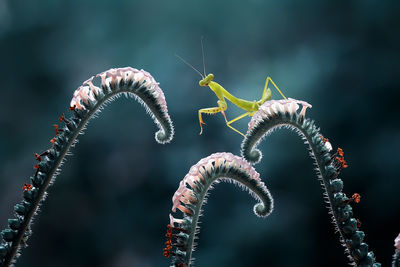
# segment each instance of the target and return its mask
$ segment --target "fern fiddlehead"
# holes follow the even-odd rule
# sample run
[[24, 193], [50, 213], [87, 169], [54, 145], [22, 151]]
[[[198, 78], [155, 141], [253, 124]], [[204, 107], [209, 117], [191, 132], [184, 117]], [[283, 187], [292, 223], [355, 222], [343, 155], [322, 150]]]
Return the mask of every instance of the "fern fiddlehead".
[[[350, 204], [360, 202], [360, 195], [356, 193], [349, 199], [342, 191], [343, 187], [343, 182], [338, 176], [341, 169], [347, 167], [347, 164], [343, 157], [343, 151], [339, 147], [336, 153], [331, 154], [332, 147], [328, 140], [322, 136], [312, 120], [305, 118], [306, 109], [312, 107], [307, 102], [301, 101], [288, 98], [288, 100], [275, 100], [264, 103], [256, 114], [251, 119], [247, 133], [242, 143], [242, 154], [244, 158], [251, 162], [256, 163], [260, 161], [262, 156], [261, 152], [255, 148], [261, 140], [278, 128], [285, 127], [295, 131], [301, 136], [305, 143], [309, 145], [310, 156], [314, 159], [318, 177], [324, 191], [324, 197], [336, 229], [340, 235], [340, 241], [344, 247], [350, 261], [353, 265], [360, 266], [372, 266], [377, 267], [382, 265], [375, 262], [374, 252], [368, 250], [368, 245], [363, 241], [365, 234], [359, 230], [360, 225], [359, 221], [354, 218], [352, 208]], [[302, 110], [298, 114], [299, 104], [302, 105]]]
[[183, 214], [183, 218], [179, 219], [174, 217], [170, 214], [170, 222], [168, 225], [166, 248], [164, 250], [164, 256], [168, 257], [172, 256], [172, 262], [173, 266], [189, 266], [191, 263], [192, 254], [194, 247], [194, 239], [199, 230], [197, 226], [202, 207], [206, 198], [208, 190], [211, 189], [213, 184], [222, 181], [234, 182], [236, 184], [249, 191], [254, 198], [260, 202], [254, 206], [254, 211], [257, 216], [264, 217], [268, 216], [272, 212], [273, 206], [273, 200], [266, 186], [261, 180], [259, 175], [251, 165], [242, 158], [229, 153], [216, 153], [202, 159], [196, 164], [191, 167], [189, 172], [180, 183], [179, 187], [172, 199], [173, 204], [172, 211], [176, 213], [178, 208]]
[[32, 184], [25, 184], [23, 188], [23, 201], [14, 206], [15, 218], [8, 220], [9, 228], [1, 232], [4, 242], [0, 244], [0, 266], [9, 266], [14, 262], [22, 246], [26, 246], [26, 242], [31, 233], [31, 222], [41, 203], [47, 195], [46, 191], [54, 180], [67, 153], [77, 140], [78, 135], [82, 132], [86, 124], [96, 113], [100, 111], [104, 104], [123, 94], [132, 96], [144, 106], [159, 128], [155, 136], [156, 141], [162, 144], [170, 142], [174, 136], [174, 131], [163, 92], [154, 79], [149, 73], [143, 70], [139, 70], [130, 67], [111, 69], [97, 75], [101, 80], [101, 88], [93, 84], [94, 75], [75, 91], [69, 110], [74, 113], [72, 117], [67, 119], [63, 114], [59, 119], [63, 126], [54, 125], [56, 132], [56, 136], [50, 140], [53, 146], [40, 154], [35, 154], [38, 164], [34, 166], [36, 172], [30, 179]]

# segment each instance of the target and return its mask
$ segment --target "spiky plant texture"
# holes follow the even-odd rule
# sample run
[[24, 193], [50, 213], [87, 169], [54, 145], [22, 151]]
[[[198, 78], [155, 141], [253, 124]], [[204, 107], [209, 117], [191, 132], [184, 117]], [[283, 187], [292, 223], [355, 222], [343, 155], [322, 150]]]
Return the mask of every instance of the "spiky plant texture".
[[[343, 186], [343, 182], [338, 176], [341, 169], [347, 167], [343, 157], [343, 152], [340, 148], [335, 154], [331, 154], [332, 147], [328, 140], [322, 136], [318, 128], [312, 120], [305, 118], [305, 114], [306, 108], [312, 107], [307, 102], [290, 99], [287, 100], [271, 101], [267, 102], [260, 107], [258, 112], [253, 116], [249, 124], [249, 128], [242, 143], [242, 154], [244, 158], [251, 162], [256, 163], [260, 161], [262, 156], [261, 151], [255, 148], [261, 140], [277, 129], [284, 127], [294, 131], [304, 140], [304, 143], [309, 145], [310, 156], [314, 161], [318, 178], [324, 191], [323, 195], [332, 218], [333, 223], [340, 236], [340, 242], [345, 247], [345, 251], [350, 261], [353, 266], [372, 266], [377, 267], [381, 265], [375, 262], [374, 252], [368, 252], [368, 245], [363, 241], [365, 234], [359, 230], [359, 221], [354, 218], [351, 203], [358, 203], [360, 196], [356, 194], [349, 198], [342, 192]], [[299, 107], [298, 103], [303, 106], [301, 112], [297, 113]]]
[[65, 118], [64, 114], [60, 117], [60, 121], [64, 126], [55, 125], [56, 135], [51, 141], [52, 147], [39, 155], [35, 154], [38, 164], [33, 167], [37, 170], [30, 179], [32, 184], [26, 184], [23, 188], [23, 201], [14, 206], [15, 218], [8, 220], [9, 229], [2, 230], [1, 234], [4, 241], [0, 245], [0, 266], [9, 266], [13, 264], [20, 253], [20, 248], [26, 246], [27, 240], [31, 233], [31, 221], [36, 214], [41, 203], [46, 198], [48, 186], [53, 183], [61, 165], [70, 148], [76, 143], [78, 135], [83, 133], [83, 129], [89, 120], [102, 109], [103, 105], [122, 94], [132, 96], [142, 104], [160, 129], [155, 136], [158, 143], [169, 143], [173, 137], [174, 132], [172, 123], [168, 113], [165, 97], [158, 84], [150, 74], [142, 70], [126, 67], [128, 68], [111, 69], [95, 76], [101, 78], [101, 88], [93, 85], [93, 77], [86, 81], [75, 92], [70, 105], [70, 110], [74, 115], [70, 118]]
[[393, 256], [392, 267], [400, 267], [400, 234], [395, 238], [394, 243], [395, 241], [394, 247], [395, 245], [395, 254]]
[[175, 218], [170, 213], [170, 222], [168, 225], [166, 248], [164, 250], [164, 256], [168, 257], [172, 256], [172, 266], [189, 266], [192, 262], [192, 253], [194, 249], [194, 240], [199, 230], [197, 226], [202, 207], [206, 200], [209, 191], [216, 182], [223, 181], [232, 182], [249, 192], [259, 203], [254, 206], [254, 211], [257, 216], [264, 217], [268, 216], [272, 212], [273, 206], [273, 200], [265, 184], [261, 181], [260, 176], [250, 164], [242, 158], [229, 153], [216, 153], [202, 159], [196, 164], [191, 167], [189, 172], [180, 183], [179, 187], [172, 199], [173, 204], [172, 211], [176, 213], [178, 208], [183, 214], [183, 218]]
[[392, 267], [400, 267], [400, 249], [397, 249], [394, 255], [393, 254], [393, 258]]

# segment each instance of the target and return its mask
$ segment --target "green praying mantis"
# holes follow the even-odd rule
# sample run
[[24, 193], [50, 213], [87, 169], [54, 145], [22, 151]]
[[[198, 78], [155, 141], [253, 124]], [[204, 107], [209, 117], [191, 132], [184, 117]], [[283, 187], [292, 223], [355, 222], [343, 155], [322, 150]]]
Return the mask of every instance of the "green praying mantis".
[[[220, 112], [224, 117], [227, 126], [236, 132], [244, 136], [246, 136], [243, 133], [231, 126], [232, 123], [237, 121], [247, 116], [251, 117], [257, 112], [260, 106], [265, 102], [271, 99], [272, 95], [271, 91], [268, 87], [269, 83], [272, 83], [273, 85], [282, 96], [285, 100], [286, 98], [281, 91], [269, 76], [268, 78], [267, 76], [261, 99], [257, 101], [256, 100], [252, 101], [244, 100], [236, 97], [231, 94], [223, 87], [219, 84], [213, 80], [215, 75], [211, 74], [206, 75], [204, 59], [203, 44], [202, 47], [203, 63], [204, 71], [204, 75], [187, 62], [182, 58], [177, 55], [176, 56], [186, 64], [197, 72], [202, 78], [199, 82], [199, 85], [203, 87], [208, 87], [215, 93], [219, 100], [217, 102], [218, 107], [205, 108], [198, 110], [198, 114], [200, 126], [201, 129], [199, 134], [201, 135], [203, 131], [203, 124], [205, 124], [202, 118], [202, 114], [208, 114], [212, 115], [216, 114]], [[227, 109], [227, 104], [226, 99], [241, 109], [245, 110], [245, 113], [229, 121], [227, 119], [225, 112]]]

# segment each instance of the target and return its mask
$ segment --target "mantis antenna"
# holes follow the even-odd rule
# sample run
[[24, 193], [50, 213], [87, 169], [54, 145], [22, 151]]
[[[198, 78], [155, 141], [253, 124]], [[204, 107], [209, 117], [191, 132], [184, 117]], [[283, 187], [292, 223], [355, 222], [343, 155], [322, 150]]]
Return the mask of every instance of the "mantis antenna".
[[176, 53], [175, 56], [181, 60], [181, 61], [194, 70], [204, 79], [204, 77], [199, 71], [186, 61], [178, 55]]
[[206, 72], [205, 61], [204, 51], [203, 44], [203, 36], [201, 36], [201, 41], [202, 55], [203, 62], [204, 76], [206, 76]]

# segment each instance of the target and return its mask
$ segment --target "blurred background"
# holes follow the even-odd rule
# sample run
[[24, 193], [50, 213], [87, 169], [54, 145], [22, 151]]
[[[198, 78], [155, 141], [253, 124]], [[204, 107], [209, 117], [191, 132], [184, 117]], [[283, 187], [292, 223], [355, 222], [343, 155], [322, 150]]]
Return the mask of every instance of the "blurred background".
[[[359, 192], [362, 201], [354, 208], [354, 216], [360, 219], [367, 242], [383, 266], [390, 266], [394, 240], [400, 231], [399, 161], [400, 139], [399, 113], [400, 5], [398, 1], [359, 0], [355, 1], [263, 1], [259, 0], [237, 1], [140, 0], [136, 1], [42, 1], [0, 0], [0, 107], [0, 228], [4, 229], [13, 213], [13, 205], [22, 200], [22, 185], [33, 175], [34, 155], [50, 147], [49, 141], [54, 135], [53, 125], [68, 108], [73, 92], [86, 79], [109, 68], [129, 66], [149, 71], [164, 90], [176, 133], [171, 145], [158, 145], [154, 139], [155, 125], [139, 104], [131, 99], [121, 98], [108, 105], [99, 118], [93, 120], [68, 159], [35, 220], [28, 248], [23, 250], [16, 266], [114, 266], [168, 266], [169, 260], [162, 256], [172, 196], [191, 166], [211, 153], [225, 151], [239, 155], [242, 137], [225, 126], [222, 115], [204, 117], [206, 124], [203, 135], [199, 136], [197, 109], [216, 106], [217, 98], [209, 89], [198, 85], [199, 76], [175, 57], [175, 52], [202, 71], [200, 39], [204, 35], [204, 48], [207, 72], [213, 72], [216, 80], [237, 97], [252, 100], [260, 98], [266, 77], [271, 76], [286, 96], [307, 101], [314, 106], [306, 115], [314, 119], [334, 148], [341, 147], [350, 166], [341, 173], [347, 195]], [[197, 250], [194, 254], [196, 266], [344, 266], [348, 264], [322, 199], [322, 193], [305, 146], [296, 134], [287, 130], [280, 130], [262, 142], [263, 160], [256, 166], [275, 199], [275, 211], [266, 219], [257, 218], [252, 212], [254, 202], [251, 197], [231, 184], [218, 184], [211, 193], [202, 218]], [[230, 104], [226, 113], [230, 119], [241, 114], [241, 110]], [[244, 133], [250, 119], [245, 118], [234, 125]], [[281, 97], [274, 91], [275, 100]]]

